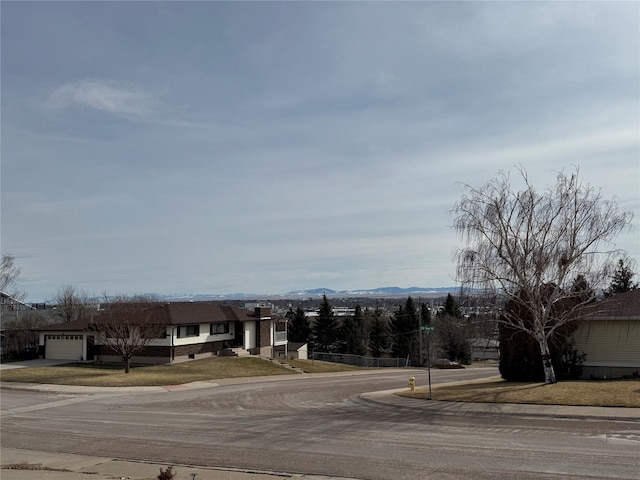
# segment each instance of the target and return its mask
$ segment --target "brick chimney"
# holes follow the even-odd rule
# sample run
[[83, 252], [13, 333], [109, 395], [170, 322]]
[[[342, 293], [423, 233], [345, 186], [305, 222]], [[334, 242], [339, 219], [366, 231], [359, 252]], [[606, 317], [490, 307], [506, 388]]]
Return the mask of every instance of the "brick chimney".
[[262, 307], [255, 307], [255, 309], [254, 309], [256, 317], [260, 320], [270, 319], [271, 317], [271, 309], [270, 307], [266, 307], [260, 306]]

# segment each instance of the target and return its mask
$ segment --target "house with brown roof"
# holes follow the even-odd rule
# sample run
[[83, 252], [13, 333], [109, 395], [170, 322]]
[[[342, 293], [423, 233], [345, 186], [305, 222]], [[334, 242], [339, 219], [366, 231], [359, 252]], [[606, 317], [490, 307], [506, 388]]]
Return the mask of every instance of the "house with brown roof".
[[[227, 354], [250, 354], [272, 357], [276, 347], [287, 344], [287, 320], [272, 318], [270, 308], [256, 307], [253, 311], [231, 306], [221, 306], [205, 303], [168, 303], [150, 307], [153, 326], [161, 335], [155, 334], [142, 351], [132, 359], [132, 363], [163, 364]], [[99, 327], [101, 318], [99, 314], [89, 319], [39, 327], [39, 353], [42, 358], [92, 361], [119, 361], [119, 357], [106, 345]]]
[[640, 289], [612, 296], [590, 305], [578, 312], [577, 330], [573, 334], [576, 349], [587, 354], [583, 365], [583, 378], [619, 378], [626, 375], [635, 376], [640, 375]]

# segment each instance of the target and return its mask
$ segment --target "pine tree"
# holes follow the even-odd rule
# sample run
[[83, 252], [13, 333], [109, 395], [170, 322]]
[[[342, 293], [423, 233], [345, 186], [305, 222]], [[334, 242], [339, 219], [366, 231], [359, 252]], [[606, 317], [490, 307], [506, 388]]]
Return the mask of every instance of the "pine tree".
[[324, 352], [332, 352], [336, 350], [338, 337], [338, 322], [333, 313], [332, 307], [324, 293], [323, 298], [313, 327], [314, 343], [314, 347], [315, 351]]
[[368, 345], [370, 353], [373, 357], [379, 358], [382, 354], [389, 346], [389, 334], [387, 322], [382, 318], [382, 310], [377, 306], [373, 313], [373, 318], [369, 330], [369, 341]]
[[453, 296], [449, 293], [446, 298], [444, 305], [444, 309], [440, 313], [441, 317], [442, 316], [448, 315], [452, 317], [459, 318], [462, 316], [458, 305]]
[[300, 305], [294, 311], [291, 307], [286, 315], [289, 322], [288, 325], [288, 341], [295, 342], [308, 343], [310, 340], [312, 331], [309, 319]]
[[408, 297], [404, 306], [401, 304], [394, 314], [390, 324], [393, 337], [393, 356], [403, 358], [409, 357], [412, 361], [417, 362], [419, 358], [418, 338], [420, 325], [417, 310], [412, 298]]
[[358, 355], [365, 355], [366, 353], [365, 335], [364, 328], [364, 319], [360, 305], [356, 305], [354, 316], [345, 318], [341, 330], [341, 349], [342, 353]]
[[627, 265], [625, 265], [625, 259], [619, 259], [618, 265], [611, 278], [611, 283], [606, 293], [608, 296], [637, 289], [639, 285], [632, 280], [635, 275], [632, 269], [631, 262], [627, 258]]
[[431, 324], [431, 313], [430, 309], [426, 304], [422, 303], [421, 306], [421, 318], [422, 322], [421, 325], [428, 326], [432, 325]]

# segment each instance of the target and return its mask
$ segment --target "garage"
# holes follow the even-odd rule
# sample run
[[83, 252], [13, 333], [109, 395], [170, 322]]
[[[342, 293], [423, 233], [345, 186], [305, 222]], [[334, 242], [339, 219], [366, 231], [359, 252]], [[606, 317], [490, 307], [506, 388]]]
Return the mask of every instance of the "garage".
[[83, 358], [83, 335], [65, 335], [47, 334], [45, 337], [45, 359], [76, 360]]

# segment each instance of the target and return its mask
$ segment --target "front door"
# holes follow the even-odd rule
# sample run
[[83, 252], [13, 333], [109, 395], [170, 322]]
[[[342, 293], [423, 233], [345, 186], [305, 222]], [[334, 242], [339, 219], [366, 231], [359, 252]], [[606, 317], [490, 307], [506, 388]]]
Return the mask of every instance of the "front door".
[[235, 325], [234, 338], [234, 346], [237, 347], [243, 347], [244, 345], [244, 324], [241, 322], [235, 322], [234, 325]]
[[87, 335], [86, 356], [86, 360], [89, 361], [93, 361], [95, 358], [95, 338], [93, 335], [89, 335], [88, 337]]

